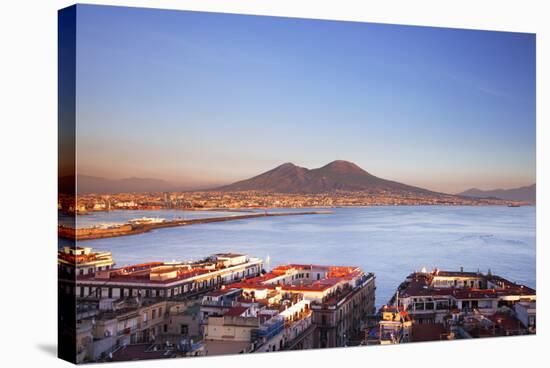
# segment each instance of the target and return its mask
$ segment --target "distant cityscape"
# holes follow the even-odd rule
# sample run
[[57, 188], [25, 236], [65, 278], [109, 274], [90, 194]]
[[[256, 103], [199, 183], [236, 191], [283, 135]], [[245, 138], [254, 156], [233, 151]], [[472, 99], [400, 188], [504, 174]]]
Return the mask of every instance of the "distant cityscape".
[[94, 251], [88, 247], [66, 247], [58, 252], [59, 293], [77, 298], [76, 322], [77, 363], [150, 359], [352, 346], [389, 344], [531, 334], [536, 333], [536, 291], [488, 272], [446, 271], [437, 269], [412, 272], [396, 289], [395, 295], [378, 310], [375, 306], [376, 275], [354, 266], [301, 264], [282, 265], [271, 269], [269, 259], [264, 260], [243, 254], [220, 253], [197, 260], [184, 262], [153, 262], [117, 267], [110, 251]]
[[380, 190], [371, 191], [338, 191], [327, 193], [310, 194], [276, 193], [257, 191], [229, 192], [180, 192], [146, 193], [96, 194], [78, 195], [76, 204], [71, 196], [60, 196], [58, 204], [59, 210], [69, 213], [84, 214], [95, 211], [128, 210], [185, 209], [187, 210], [222, 209], [294, 208], [332, 207], [343, 206], [409, 205], [505, 205], [509, 203], [516, 203], [526, 205], [530, 202], [505, 200], [494, 198], [475, 198], [441, 194], [437, 195], [406, 192], [396, 194]]

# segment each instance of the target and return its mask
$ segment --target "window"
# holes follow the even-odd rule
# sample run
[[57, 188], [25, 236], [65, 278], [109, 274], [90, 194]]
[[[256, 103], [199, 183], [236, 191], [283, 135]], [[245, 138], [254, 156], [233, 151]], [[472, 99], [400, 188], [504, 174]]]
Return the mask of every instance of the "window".
[[188, 325], [184, 324], [181, 324], [180, 327], [180, 331], [181, 335], [188, 335]]
[[153, 309], [152, 312], [152, 319], [155, 319], [156, 317], [156, 309]]
[[163, 329], [164, 333], [167, 333], [168, 329], [168, 325], [166, 324], [164, 324], [164, 328]]

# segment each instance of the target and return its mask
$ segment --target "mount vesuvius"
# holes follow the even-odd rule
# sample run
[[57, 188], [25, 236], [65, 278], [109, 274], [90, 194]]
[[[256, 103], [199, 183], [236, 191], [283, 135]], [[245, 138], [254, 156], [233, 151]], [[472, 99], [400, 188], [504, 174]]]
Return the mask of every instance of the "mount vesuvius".
[[346, 191], [369, 191], [410, 192], [426, 194], [437, 194], [428, 190], [380, 178], [369, 173], [352, 162], [337, 160], [319, 168], [311, 169], [297, 166], [291, 163], [285, 163], [273, 169], [251, 178], [213, 189], [211, 190], [232, 192], [239, 191], [261, 191], [281, 193], [301, 193], [308, 194], [332, 192], [337, 190]]

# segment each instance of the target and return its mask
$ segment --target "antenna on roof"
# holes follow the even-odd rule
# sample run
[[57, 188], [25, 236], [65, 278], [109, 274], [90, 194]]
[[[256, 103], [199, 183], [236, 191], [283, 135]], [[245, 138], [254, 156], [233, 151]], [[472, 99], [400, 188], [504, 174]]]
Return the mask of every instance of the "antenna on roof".
[[398, 309], [399, 306], [399, 290], [397, 290], [396, 293], [396, 305]]

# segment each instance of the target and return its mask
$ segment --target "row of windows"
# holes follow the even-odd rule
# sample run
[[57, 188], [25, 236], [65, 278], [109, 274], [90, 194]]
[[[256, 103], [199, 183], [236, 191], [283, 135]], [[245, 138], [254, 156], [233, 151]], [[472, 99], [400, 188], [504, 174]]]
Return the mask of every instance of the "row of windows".
[[[153, 321], [156, 317], [157, 319], [157, 309], [152, 309], [151, 312], [151, 318]], [[143, 322], [147, 322], [148, 313], [147, 311], [143, 313]], [[164, 308], [160, 307], [158, 309], [158, 317], [161, 318], [163, 309]]]
[[[99, 266], [95, 271], [93, 267], [87, 268], [87, 274], [92, 274], [95, 272], [105, 270], [109, 270], [111, 266], [107, 265], [105, 266]], [[83, 275], [85, 274], [85, 270], [84, 268], [80, 268], [79, 271], [79, 275]]]
[[[84, 297], [89, 295], [93, 295], [96, 297], [106, 297], [111, 298], [115, 297], [130, 296], [161, 297], [161, 296], [170, 297], [204, 288], [213, 287], [220, 284], [225, 281], [228, 282], [254, 274], [258, 268], [255, 266], [229, 276], [229, 279], [224, 279], [220, 276], [207, 280], [190, 284], [181, 285], [175, 288], [169, 289], [164, 293], [163, 290], [157, 289], [145, 289], [119, 288], [107, 288], [107, 295], [103, 295], [101, 287], [80, 287], [80, 297]], [[118, 295], [112, 290], [118, 290]], [[105, 269], [109, 269], [107, 265]], [[79, 271], [83, 272], [83, 268]]]

